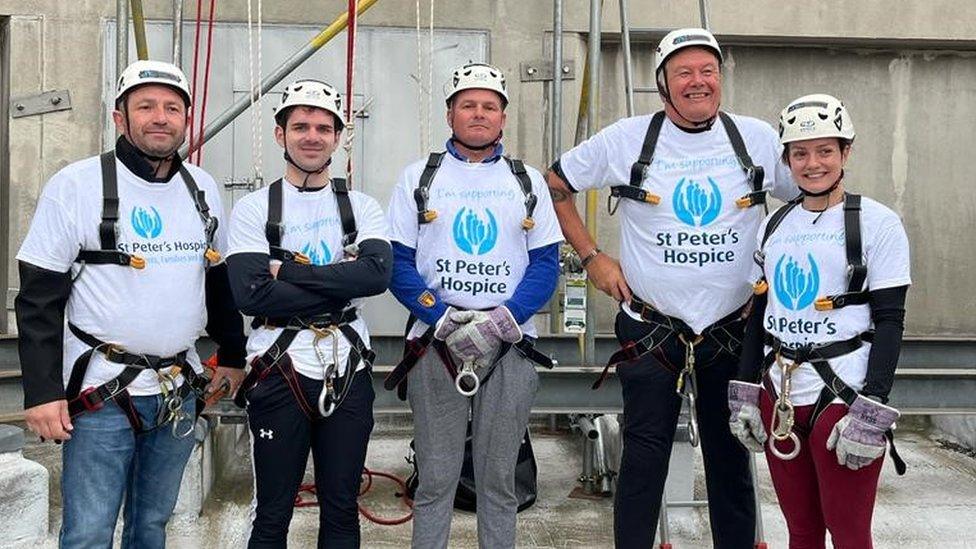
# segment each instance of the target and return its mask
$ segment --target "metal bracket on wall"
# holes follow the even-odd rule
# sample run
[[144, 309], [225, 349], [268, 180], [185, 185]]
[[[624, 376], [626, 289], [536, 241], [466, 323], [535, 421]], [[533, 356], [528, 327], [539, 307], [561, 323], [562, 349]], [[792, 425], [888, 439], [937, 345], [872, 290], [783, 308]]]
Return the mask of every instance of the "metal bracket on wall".
[[[553, 69], [554, 63], [550, 60], [533, 60], [520, 63], [520, 79], [522, 82], [545, 81], [549, 81], [553, 80]], [[562, 80], [573, 80], [575, 77], [575, 61], [565, 61], [562, 65]]]
[[18, 118], [71, 109], [71, 104], [70, 95], [68, 90], [54, 90], [35, 95], [18, 97], [11, 99], [10, 106], [11, 118]]

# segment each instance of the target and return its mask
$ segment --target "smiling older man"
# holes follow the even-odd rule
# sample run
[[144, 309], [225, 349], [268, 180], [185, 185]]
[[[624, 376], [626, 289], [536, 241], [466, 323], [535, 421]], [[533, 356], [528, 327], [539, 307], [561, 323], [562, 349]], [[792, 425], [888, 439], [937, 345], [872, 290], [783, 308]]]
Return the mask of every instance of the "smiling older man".
[[[744, 319], [752, 295], [749, 277], [757, 229], [763, 217], [766, 191], [786, 200], [798, 193], [779, 157], [781, 149], [773, 128], [757, 119], [721, 113], [723, 55], [716, 39], [705, 29], [688, 28], [668, 32], [655, 51], [656, 78], [664, 109], [654, 114], [620, 120], [560, 157], [546, 176], [565, 237], [578, 252], [593, 284], [622, 304], [616, 320], [616, 334], [623, 349], [612, 357], [608, 368], [617, 364], [624, 400], [624, 446], [615, 509], [615, 538], [618, 547], [650, 547], [653, 539], [682, 397], [696, 396], [697, 430], [700, 426], [714, 547], [744, 548], [752, 546], [755, 517], [747, 454], [730, 432], [726, 396], [729, 379], [735, 375]], [[570, 193], [609, 186], [621, 213], [621, 262], [602, 252], [586, 231]]]

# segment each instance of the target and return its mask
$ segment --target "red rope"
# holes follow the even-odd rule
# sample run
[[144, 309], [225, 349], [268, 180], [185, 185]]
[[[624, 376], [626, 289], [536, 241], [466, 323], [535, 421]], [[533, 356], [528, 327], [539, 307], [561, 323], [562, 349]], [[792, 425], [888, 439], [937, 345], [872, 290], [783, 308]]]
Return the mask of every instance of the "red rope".
[[[393, 474], [364, 468], [362, 475], [364, 479], [358, 495], [363, 496], [371, 489], [374, 476], [388, 479], [396, 483], [398, 490], [395, 494], [401, 499], [407, 508], [412, 509], [413, 504], [407, 493], [407, 488], [405, 482]], [[302, 484], [295, 497], [294, 504], [295, 508], [309, 507], [318, 505], [316, 488], [314, 484]], [[374, 523], [381, 525], [398, 525], [410, 521], [413, 517], [412, 510], [407, 515], [392, 519], [379, 518], [360, 503], [357, 508], [362, 516]], [[303, 500], [302, 491], [316, 496], [316, 499]]]
[[210, 0], [210, 7], [208, 21], [207, 52], [204, 73], [203, 97], [201, 107], [199, 121], [199, 144], [197, 150], [196, 163], [199, 167], [202, 163], [202, 154], [204, 137], [204, 127], [206, 108], [208, 99], [209, 79], [211, 68], [211, 62], [213, 31], [215, 12], [215, 6], [216, 0]]
[[[353, 85], [355, 54], [355, 41], [357, 30], [357, 0], [348, 0], [347, 46], [346, 89], [347, 102], [346, 109], [346, 117], [347, 125], [352, 125], [353, 99]], [[347, 155], [347, 185], [351, 189], [353, 184], [352, 177], [352, 150], [351, 145]]]
[[[195, 106], [196, 106], [197, 75], [200, 33], [201, 25], [201, 16], [202, 0], [197, 0], [197, 6], [195, 26], [194, 51], [193, 56], [191, 99], [189, 137], [189, 150], [192, 154], [194, 142], [194, 123], [196, 112]], [[192, 161], [189, 153], [187, 161]]]

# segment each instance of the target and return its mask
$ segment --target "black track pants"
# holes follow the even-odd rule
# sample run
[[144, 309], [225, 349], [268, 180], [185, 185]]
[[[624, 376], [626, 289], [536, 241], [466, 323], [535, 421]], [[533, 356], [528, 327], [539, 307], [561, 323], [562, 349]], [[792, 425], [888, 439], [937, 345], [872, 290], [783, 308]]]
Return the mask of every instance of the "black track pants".
[[[295, 396], [279, 370], [275, 368], [251, 390], [248, 396], [248, 419], [252, 442], [252, 457], [256, 490], [254, 515], [248, 548], [285, 548], [296, 495], [304, 474], [310, 448], [314, 461], [315, 483], [320, 506], [318, 548], [355, 548], [360, 546], [360, 536], [357, 500], [368, 441], [373, 425], [372, 405], [375, 397], [368, 370], [358, 371], [345, 402], [329, 417], [310, 420], [296, 403]], [[307, 402], [315, 409], [323, 382], [294, 374]]]

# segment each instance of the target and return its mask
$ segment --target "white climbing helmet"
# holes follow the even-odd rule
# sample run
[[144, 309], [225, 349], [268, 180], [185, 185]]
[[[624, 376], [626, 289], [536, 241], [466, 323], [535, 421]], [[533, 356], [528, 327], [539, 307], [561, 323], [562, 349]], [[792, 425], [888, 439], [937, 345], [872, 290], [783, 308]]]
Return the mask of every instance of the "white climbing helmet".
[[491, 65], [483, 63], [468, 63], [456, 69], [453, 73], [451, 81], [448, 85], [446, 102], [449, 107], [451, 100], [457, 93], [469, 89], [484, 89], [496, 92], [501, 96], [504, 108], [509, 102], [504, 75], [501, 70]]
[[118, 102], [127, 93], [135, 87], [147, 84], [158, 84], [168, 86], [175, 89], [183, 98], [188, 108], [191, 102], [190, 88], [185, 74], [176, 66], [167, 62], [147, 60], [138, 60], [126, 67], [119, 78], [117, 84], [115, 101]]
[[855, 130], [848, 111], [841, 101], [831, 95], [823, 94], [813, 94], [801, 97], [791, 102], [781, 113], [779, 121], [780, 140], [782, 144], [803, 140], [834, 137], [852, 141], [855, 137]]
[[296, 106], [309, 106], [323, 109], [335, 115], [337, 124], [337, 130], [341, 130], [344, 126], [344, 117], [341, 97], [337, 89], [329, 84], [318, 80], [310, 79], [304, 79], [293, 82], [286, 87], [282, 95], [281, 102], [275, 110], [275, 121], [281, 124], [280, 116], [289, 108]]
[[714, 52], [718, 58], [720, 66], [723, 61], [723, 56], [719, 45], [713, 34], [706, 29], [698, 28], [684, 28], [671, 31], [660, 41], [655, 53], [655, 73], [659, 75], [663, 69], [666, 62], [671, 56], [680, 50], [689, 47], [703, 47]]

